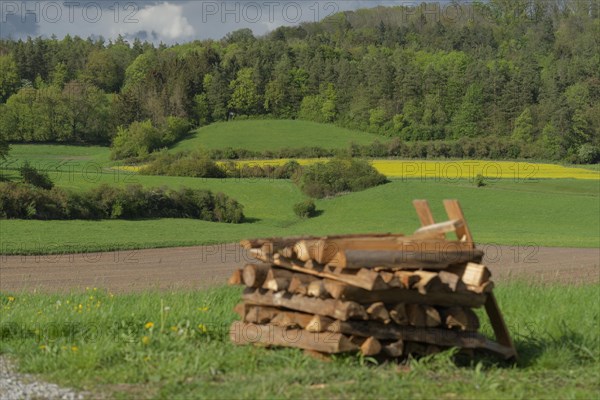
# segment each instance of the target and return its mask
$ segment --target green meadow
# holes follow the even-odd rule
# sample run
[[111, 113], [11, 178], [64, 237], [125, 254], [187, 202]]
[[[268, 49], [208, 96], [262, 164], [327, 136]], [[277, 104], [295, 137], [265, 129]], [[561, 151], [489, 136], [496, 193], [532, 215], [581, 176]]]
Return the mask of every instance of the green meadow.
[[[449, 352], [399, 365], [392, 363], [377, 364], [373, 359], [354, 355], [333, 356], [331, 363], [316, 360], [296, 349], [270, 349], [248, 346], [234, 346], [229, 339], [229, 326], [237, 317], [232, 310], [241, 295], [238, 288], [218, 288], [202, 291], [129, 294], [115, 295], [91, 288], [85, 293], [54, 295], [12, 293], [0, 295], [0, 354], [19, 359], [21, 372], [40, 374], [49, 381], [87, 391], [98, 397], [123, 399], [140, 398], [188, 399], [193, 398], [390, 398], [459, 398], [463, 399], [536, 398], [588, 399], [597, 397], [599, 391], [600, 347], [597, 326], [600, 316], [600, 303], [588, 299], [596, 298], [600, 287], [596, 284], [578, 287], [542, 286], [513, 282], [499, 286], [495, 291], [520, 356], [516, 365], [502, 363], [493, 358], [478, 357], [473, 360], [453, 357]], [[492, 335], [492, 329], [479, 309], [483, 334]]]

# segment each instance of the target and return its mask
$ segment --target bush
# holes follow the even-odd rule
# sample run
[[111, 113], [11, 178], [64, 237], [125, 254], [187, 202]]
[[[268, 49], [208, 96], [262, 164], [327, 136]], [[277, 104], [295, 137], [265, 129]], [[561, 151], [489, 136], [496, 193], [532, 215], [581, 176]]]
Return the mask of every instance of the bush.
[[592, 144], [582, 144], [579, 148], [577, 155], [577, 161], [582, 164], [592, 164], [600, 162], [600, 149]]
[[54, 185], [49, 176], [47, 172], [42, 172], [30, 165], [27, 160], [21, 167], [19, 171], [24, 183], [30, 184], [37, 187], [48, 190], [52, 189]]
[[484, 179], [484, 176], [480, 174], [477, 174], [474, 181], [476, 187], [482, 187], [486, 186], [486, 183]]
[[0, 183], [0, 217], [5, 218], [34, 219], [48, 220], [57, 219], [123, 219], [146, 218], [190, 218], [220, 222], [239, 223], [244, 221], [243, 206], [233, 199], [221, 193], [214, 194], [209, 191], [183, 188], [177, 191], [161, 188], [146, 189], [139, 185], [130, 185], [124, 188], [112, 187], [105, 184], [83, 194], [69, 192], [56, 188], [49, 190], [12, 182], [10, 183]]
[[201, 152], [185, 153], [184, 152], [173, 154], [164, 151], [157, 154], [151, 162], [139, 170], [140, 174], [153, 175], [182, 176], [208, 178], [225, 178], [227, 175], [225, 169], [217, 164], [206, 154]]
[[314, 216], [316, 211], [316, 207], [313, 201], [314, 200], [305, 200], [305, 201], [295, 204], [293, 207], [294, 212], [298, 217], [303, 218], [309, 218]]
[[364, 160], [348, 158], [337, 158], [324, 163], [316, 163], [304, 168], [301, 174], [298, 175], [295, 180], [303, 192], [310, 197], [321, 198], [348, 191], [352, 192], [362, 190], [382, 184], [387, 182], [386, 177], [381, 174], [366, 161]]

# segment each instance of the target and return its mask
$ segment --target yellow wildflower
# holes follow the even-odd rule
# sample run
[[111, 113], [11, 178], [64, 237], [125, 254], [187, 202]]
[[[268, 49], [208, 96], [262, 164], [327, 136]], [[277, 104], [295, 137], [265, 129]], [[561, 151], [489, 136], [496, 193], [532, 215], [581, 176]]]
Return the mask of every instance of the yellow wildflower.
[[148, 345], [150, 342], [151, 341], [150, 337], [146, 336], [143, 336], [141, 340], [143, 345]]
[[199, 306], [198, 311], [203, 312], [205, 312], [209, 310], [210, 309], [206, 306], [202, 307], [200, 307]]
[[145, 329], [150, 329], [154, 327], [154, 323], [152, 322], [148, 322], [144, 325]]
[[198, 329], [203, 333], [206, 333], [207, 331], [207, 329], [205, 325], [201, 323], [201, 324], [198, 325]]
[[45, 345], [40, 345], [39, 348], [41, 350], [46, 350], [47, 348], [47, 346]]
[[178, 330], [177, 326], [171, 326], [170, 329], [172, 332], [177, 332]]
[[8, 301], [11, 302], [15, 301], [15, 297], [11, 296], [8, 296]]
[[72, 352], [77, 352], [79, 350], [77, 346], [72, 346], [71, 349]]

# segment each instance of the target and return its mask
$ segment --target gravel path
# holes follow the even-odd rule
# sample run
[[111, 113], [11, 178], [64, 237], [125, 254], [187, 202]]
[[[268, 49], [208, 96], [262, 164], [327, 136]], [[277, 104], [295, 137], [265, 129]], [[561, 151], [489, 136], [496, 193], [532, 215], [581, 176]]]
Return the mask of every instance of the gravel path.
[[19, 374], [15, 372], [14, 364], [10, 362], [4, 357], [0, 356], [0, 399], [5, 400], [75, 400], [84, 399], [83, 393], [79, 393], [67, 388], [62, 388], [54, 384], [39, 381], [32, 376], [24, 374]]

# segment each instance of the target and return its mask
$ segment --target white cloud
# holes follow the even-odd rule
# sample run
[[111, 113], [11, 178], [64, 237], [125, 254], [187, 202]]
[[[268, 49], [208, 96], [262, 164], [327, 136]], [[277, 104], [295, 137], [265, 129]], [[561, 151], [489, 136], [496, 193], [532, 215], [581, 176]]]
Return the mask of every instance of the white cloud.
[[191, 38], [196, 33], [194, 28], [183, 14], [183, 8], [184, 7], [166, 2], [140, 9], [131, 19], [138, 22], [122, 23], [112, 27], [110, 36], [116, 36], [117, 34], [128, 35], [132, 35], [140, 31], [153, 32], [157, 34], [158, 38], [168, 42], [175, 41], [179, 41]]

